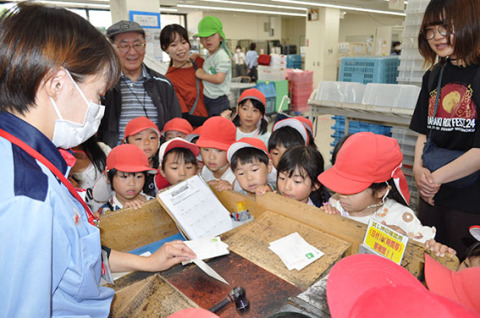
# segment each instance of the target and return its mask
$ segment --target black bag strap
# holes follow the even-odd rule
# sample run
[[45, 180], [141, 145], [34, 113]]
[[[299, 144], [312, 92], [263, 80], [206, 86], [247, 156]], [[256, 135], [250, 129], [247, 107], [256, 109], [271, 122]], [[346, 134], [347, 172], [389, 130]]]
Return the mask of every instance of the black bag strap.
[[[198, 78], [196, 77], [195, 76], [196, 84], [196, 88], [197, 94], [196, 99], [190, 111], [189, 112], [190, 115], [193, 115], [194, 112], [198, 104], [198, 103], [200, 96], [200, 83]], [[190, 59], [191, 63], [192, 62], [194, 69], [195, 73], [197, 71], [198, 67], [198, 66], [194, 60]]]
[[[438, 105], [440, 97], [441, 85], [444, 71], [446, 63], [444, 65], [440, 67], [440, 72], [437, 85], [436, 96], [434, 108], [433, 118], [435, 118], [437, 113]], [[431, 137], [431, 135], [432, 129], [429, 130], [428, 139], [432, 138]], [[429, 86], [430, 84], [430, 77], [429, 79]], [[433, 72], [435, 69], [431, 71]]]

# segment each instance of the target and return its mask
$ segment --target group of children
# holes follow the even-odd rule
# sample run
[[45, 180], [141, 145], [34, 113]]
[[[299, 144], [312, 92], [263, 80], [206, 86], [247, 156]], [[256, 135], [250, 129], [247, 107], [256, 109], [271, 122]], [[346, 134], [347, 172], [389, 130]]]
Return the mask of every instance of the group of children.
[[[233, 121], [220, 116], [210, 117], [202, 126], [195, 129], [184, 119], [176, 118], [167, 123], [162, 132], [147, 117], [140, 117], [132, 120], [126, 125], [124, 143], [112, 149], [107, 156], [105, 168], [108, 183], [113, 191], [110, 200], [100, 208], [99, 214], [127, 207], [138, 208], [145, 202], [153, 198], [158, 191], [198, 174], [218, 191], [233, 190], [252, 196], [274, 191], [281, 195], [319, 208], [323, 212], [341, 215], [367, 224], [372, 217], [420, 242], [426, 242], [427, 246], [439, 254], [454, 251], [434, 241], [435, 228], [423, 226], [409, 207], [409, 192], [401, 167], [403, 157], [396, 139], [367, 132], [351, 135], [335, 153], [336, 161], [332, 168], [324, 172], [324, 159], [313, 142], [312, 123], [302, 116], [286, 118], [275, 123], [270, 134], [264, 124], [265, 98], [261, 92], [254, 88], [244, 91], [239, 98], [236, 114]], [[258, 111], [260, 115], [251, 120], [252, 109], [241, 110], [245, 105]], [[242, 129], [254, 128], [252, 136], [242, 137]]]

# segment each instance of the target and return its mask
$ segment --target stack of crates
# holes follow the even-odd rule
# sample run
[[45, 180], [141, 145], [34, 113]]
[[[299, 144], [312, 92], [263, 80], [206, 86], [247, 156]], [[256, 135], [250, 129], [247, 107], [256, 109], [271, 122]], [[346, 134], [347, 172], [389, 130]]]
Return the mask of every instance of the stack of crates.
[[265, 113], [268, 115], [273, 114], [275, 111], [276, 99], [276, 91], [274, 82], [258, 82], [256, 86], [254, 86], [264, 94], [266, 98], [266, 102]]
[[339, 81], [350, 82], [356, 82], [365, 84], [372, 83], [390, 83], [397, 84], [398, 68], [400, 61], [398, 56], [389, 56], [387, 57], [345, 57], [341, 58], [341, 61], [339, 73]]
[[297, 54], [291, 54], [287, 55], [287, 62], [286, 64], [288, 69], [301, 69], [301, 55]]
[[419, 198], [418, 190], [415, 183], [413, 172], [413, 166], [415, 151], [416, 142], [419, 134], [407, 128], [395, 127], [391, 128], [392, 135], [398, 142], [400, 147], [403, 154], [402, 171], [403, 171], [407, 181], [410, 193], [410, 207], [415, 211], [418, 206]]
[[289, 84], [289, 89], [291, 101], [291, 109], [296, 112], [303, 112], [308, 111], [308, 101], [313, 90], [313, 71], [309, 71], [293, 70], [289, 69], [287, 72], [287, 77]]

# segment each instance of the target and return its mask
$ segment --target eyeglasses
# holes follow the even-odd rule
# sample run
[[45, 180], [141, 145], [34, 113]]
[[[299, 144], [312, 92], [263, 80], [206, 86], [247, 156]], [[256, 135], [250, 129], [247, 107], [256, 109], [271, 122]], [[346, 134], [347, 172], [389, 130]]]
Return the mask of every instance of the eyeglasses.
[[134, 50], [138, 52], [143, 52], [145, 48], [145, 42], [137, 42], [132, 45], [126, 43], [114, 44], [121, 53], [125, 53], [129, 52], [132, 47], [133, 47]]
[[432, 26], [426, 29], [425, 28], [424, 34], [425, 32], [425, 37], [427, 40], [431, 40], [435, 38], [435, 35], [436, 33], [440, 35], [441, 36], [446, 36], [447, 34], [447, 25], [445, 24], [439, 24], [441, 25]]

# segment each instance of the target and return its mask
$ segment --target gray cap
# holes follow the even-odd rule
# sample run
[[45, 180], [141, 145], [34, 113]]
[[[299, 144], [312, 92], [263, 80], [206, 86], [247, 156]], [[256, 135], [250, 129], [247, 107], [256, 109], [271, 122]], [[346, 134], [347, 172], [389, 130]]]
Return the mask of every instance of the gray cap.
[[141, 34], [145, 37], [145, 33], [142, 27], [136, 22], [129, 21], [125, 20], [122, 20], [114, 24], [107, 29], [107, 37], [111, 38], [118, 34], [132, 32], [136, 32]]

